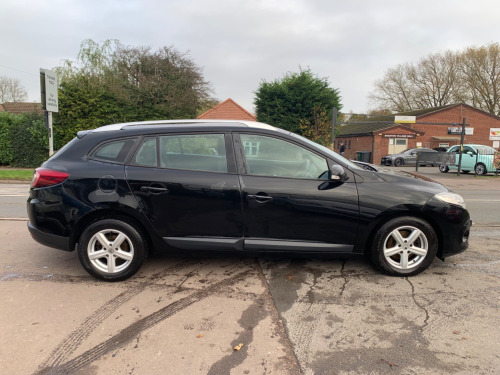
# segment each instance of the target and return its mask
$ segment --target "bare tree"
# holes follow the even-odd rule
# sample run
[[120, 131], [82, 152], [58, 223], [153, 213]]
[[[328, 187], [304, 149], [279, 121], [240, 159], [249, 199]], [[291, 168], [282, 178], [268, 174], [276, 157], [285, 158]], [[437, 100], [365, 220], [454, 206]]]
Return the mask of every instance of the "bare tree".
[[500, 115], [500, 43], [493, 43], [488, 45], [479, 47], [470, 47], [462, 52], [447, 51], [443, 53], [433, 54], [422, 59], [416, 64], [402, 64], [388, 70], [382, 79], [375, 81], [374, 90], [369, 96], [372, 106], [378, 110], [389, 110], [393, 112], [402, 112], [420, 109], [436, 107], [457, 103], [465, 103], [495, 115]]
[[458, 63], [459, 59], [457, 54], [447, 50], [444, 54], [433, 54], [421, 59], [417, 65], [408, 65], [406, 71], [406, 76], [414, 90], [413, 105], [415, 109], [438, 107], [454, 103], [459, 82], [457, 82], [458, 70]]
[[0, 76], [0, 103], [9, 102], [19, 102], [27, 100], [27, 92], [18, 79], [6, 77], [7, 76]]
[[460, 67], [461, 78], [464, 82], [466, 88], [461, 94], [461, 99], [475, 107], [483, 110], [495, 115], [500, 115], [500, 43], [493, 43], [486, 46], [478, 47], [470, 47], [466, 49], [461, 56]]
[[377, 110], [382, 110], [387, 109], [396, 112], [402, 112], [415, 109], [414, 96], [415, 87], [412, 86], [406, 76], [406, 72], [411, 66], [402, 64], [394, 68], [390, 68], [386, 73], [382, 79], [375, 81], [375, 89], [369, 96], [371, 103], [377, 107]]

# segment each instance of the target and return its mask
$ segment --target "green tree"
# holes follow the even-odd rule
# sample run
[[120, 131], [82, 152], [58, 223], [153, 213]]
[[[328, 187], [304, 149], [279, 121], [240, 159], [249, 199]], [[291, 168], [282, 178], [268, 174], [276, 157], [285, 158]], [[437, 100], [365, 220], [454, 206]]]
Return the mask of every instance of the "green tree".
[[163, 47], [155, 51], [148, 47], [134, 47], [124, 46], [116, 40], [108, 40], [100, 44], [86, 39], [82, 44], [76, 61], [67, 60], [62, 67], [56, 69], [60, 81], [59, 96], [59, 113], [55, 116], [54, 125], [57, 147], [65, 143], [75, 136], [78, 130], [94, 128], [111, 123], [160, 119], [189, 118], [195, 117], [205, 107], [207, 102], [213, 101], [210, 84], [204, 80], [201, 70], [188, 56], [169, 47]]
[[312, 138], [326, 144], [325, 134], [331, 129], [331, 119], [333, 106], [339, 110], [342, 108], [339, 91], [330, 87], [327, 79], [318, 77], [308, 69], [300, 69], [299, 73], [288, 73], [283, 78], [270, 82], [263, 81], [256, 92], [254, 103], [256, 107], [257, 120]]

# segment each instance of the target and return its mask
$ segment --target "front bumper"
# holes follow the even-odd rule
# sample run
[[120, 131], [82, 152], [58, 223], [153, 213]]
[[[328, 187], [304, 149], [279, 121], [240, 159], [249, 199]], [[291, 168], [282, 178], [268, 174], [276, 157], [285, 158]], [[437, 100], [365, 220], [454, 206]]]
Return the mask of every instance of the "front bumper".
[[392, 163], [392, 159], [387, 157], [382, 157], [381, 160], [381, 164], [386, 166], [390, 166]]
[[434, 222], [437, 233], [440, 239], [437, 256], [441, 259], [463, 252], [468, 249], [470, 231], [472, 223], [469, 213], [465, 208], [443, 202], [433, 197], [424, 208], [423, 212], [429, 220]]

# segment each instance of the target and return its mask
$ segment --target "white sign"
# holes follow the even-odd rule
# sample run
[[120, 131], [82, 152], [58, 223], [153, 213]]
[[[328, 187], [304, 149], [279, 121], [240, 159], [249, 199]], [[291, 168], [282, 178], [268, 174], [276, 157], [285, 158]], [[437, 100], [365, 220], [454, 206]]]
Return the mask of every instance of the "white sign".
[[500, 140], [500, 128], [490, 128], [489, 139], [490, 140]]
[[500, 148], [500, 141], [493, 141], [493, 148], [497, 148], [496, 149]]
[[416, 121], [416, 116], [395, 116], [395, 123], [415, 123]]
[[42, 100], [43, 102], [43, 92], [45, 92], [45, 103], [42, 103], [42, 105], [45, 104], [45, 109], [49, 112], [58, 112], [58, 93], [57, 89], [58, 85], [57, 80], [57, 75], [52, 71], [44, 69], [40, 69], [39, 71], [45, 75], [44, 85], [42, 84]]
[[[462, 131], [462, 127], [449, 127], [448, 130], [448, 134], [450, 134], [461, 135]], [[465, 128], [465, 135], [473, 135], [474, 133], [474, 128], [466, 127]]]

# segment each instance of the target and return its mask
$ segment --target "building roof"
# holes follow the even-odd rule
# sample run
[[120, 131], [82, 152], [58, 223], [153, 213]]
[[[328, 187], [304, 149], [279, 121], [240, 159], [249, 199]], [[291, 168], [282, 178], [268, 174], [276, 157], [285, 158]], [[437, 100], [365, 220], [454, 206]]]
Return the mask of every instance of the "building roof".
[[[481, 113], [487, 116], [500, 120], [500, 117], [494, 115], [466, 104], [452, 104], [443, 106], [403, 112], [388, 116], [370, 116], [366, 121], [350, 122], [344, 123], [339, 129], [339, 136], [372, 135], [374, 132], [381, 131], [397, 126], [398, 124], [394, 122], [394, 116], [415, 116], [417, 119], [417, 124], [427, 116], [432, 115], [439, 112], [448, 110], [460, 106], [468, 107], [467, 108]], [[409, 130], [415, 132], [415, 130], [405, 126], [404, 127]], [[418, 134], [423, 134], [423, 132], [419, 130]]]
[[7, 112], [15, 114], [30, 113], [34, 112], [39, 114], [43, 113], [41, 103], [18, 102], [6, 102], [0, 105], [0, 112]]
[[230, 98], [229, 98], [196, 118], [201, 119], [214, 119], [235, 120], [239, 120], [256, 121], [256, 117], [252, 114], [246, 110]]
[[373, 122], [364, 122], [348, 123], [339, 127], [338, 137], [349, 136], [354, 136], [373, 135], [373, 133], [388, 130], [394, 128], [398, 128], [406, 130], [412, 133], [416, 133], [423, 134], [421, 131], [417, 131], [407, 126], [401, 124], [397, 124], [392, 121], [377, 121]]

